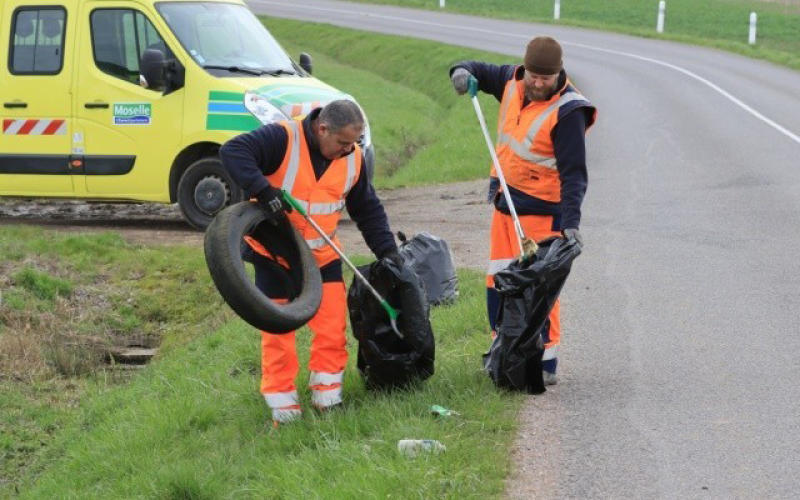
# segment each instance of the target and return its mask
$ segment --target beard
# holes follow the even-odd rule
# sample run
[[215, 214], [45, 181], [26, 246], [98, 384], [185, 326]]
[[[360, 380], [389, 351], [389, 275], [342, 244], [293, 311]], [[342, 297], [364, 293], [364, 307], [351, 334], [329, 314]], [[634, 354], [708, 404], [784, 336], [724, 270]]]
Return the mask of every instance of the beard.
[[548, 99], [554, 91], [557, 84], [557, 81], [553, 86], [540, 88], [539, 89], [527, 86], [525, 88], [525, 95], [529, 100], [534, 101], [544, 101]]

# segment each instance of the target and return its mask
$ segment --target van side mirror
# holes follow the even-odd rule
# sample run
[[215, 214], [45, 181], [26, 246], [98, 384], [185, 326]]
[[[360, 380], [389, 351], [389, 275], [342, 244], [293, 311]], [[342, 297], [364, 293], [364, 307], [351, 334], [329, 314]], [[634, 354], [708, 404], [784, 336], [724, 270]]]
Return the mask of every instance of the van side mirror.
[[143, 86], [149, 89], [159, 91], [164, 89], [165, 85], [164, 71], [165, 67], [165, 59], [164, 54], [161, 50], [155, 49], [146, 49], [142, 55], [140, 63], [140, 82], [143, 78]]
[[309, 74], [313, 73], [312, 72], [312, 59], [310, 55], [304, 52], [302, 52], [299, 57], [299, 64], [301, 68]]
[[185, 69], [181, 63], [176, 59], [172, 59], [166, 60], [163, 52], [159, 49], [146, 49], [142, 55], [140, 63], [140, 84], [146, 88], [157, 91], [163, 91], [164, 95], [168, 94], [183, 87], [185, 83]]

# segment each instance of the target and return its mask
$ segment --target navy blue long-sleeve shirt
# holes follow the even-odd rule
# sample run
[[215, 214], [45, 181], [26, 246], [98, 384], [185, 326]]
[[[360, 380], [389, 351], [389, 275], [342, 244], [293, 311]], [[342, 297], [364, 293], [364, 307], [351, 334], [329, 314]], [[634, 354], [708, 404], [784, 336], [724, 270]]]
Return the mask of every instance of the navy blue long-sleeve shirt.
[[[225, 143], [220, 150], [220, 156], [223, 164], [235, 181], [252, 197], [270, 185], [265, 176], [276, 172], [284, 159], [288, 146], [288, 136], [283, 126], [277, 123], [262, 126], [251, 132], [239, 135]], [[363, 158], [359, 178], [345, 198], [346, 206], [351, 219], [355, 222], [370, 250], [379, 258], [398, 249], [390, 229], [386, 213], [368, 177]], [[311, 128], [311, 123], [319, 114], [319, 108], [311, 112], [302, 122], [313, 168], [318, 180], [332, 163], [322, 155]]]
[[[554, 215], [554, 229], [579, 228], [581, 216], [581, 207], [588, 183], [585, 146], [585, 134], [587, 126], [591, 124], [594, 118], [594, 107], [573, 107], [559, 110], [558, 122], [551, 133], [561, 186], [561, 203], [554, 203], [528, 196], [510, 186], [509, 191], [514, 200], [517, 213], [521, 215]], [[459, 67], [467, 70], [477, 79], [479, 90], [494, 96], [498, 101], [502, 101], [504, 88], [509, 80], [522, 80], [524, 72], [524, 67], [513, 65], [497, 65], [474, 61], [462, 61], [451, 67], [450, 74]], [[495, 197], [495, 207], [505, 213], [509, 212], [504, 196]], [[556, 88], [561, 89], [566, 82], [566, 74], [562, 69]], [[496, 193], [499, 181], [493, 178], [490, 182], [490, 193]], [[529, 104], [526, 98], [523, 106]]]

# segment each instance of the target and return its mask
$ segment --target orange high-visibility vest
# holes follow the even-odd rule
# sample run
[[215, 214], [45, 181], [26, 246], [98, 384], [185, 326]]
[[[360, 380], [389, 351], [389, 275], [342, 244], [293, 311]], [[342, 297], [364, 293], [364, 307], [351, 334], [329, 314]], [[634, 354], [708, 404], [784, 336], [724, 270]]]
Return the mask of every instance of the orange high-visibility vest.
[[[333, 160], [318, 181], [316, 178], [302, 124], [293, 120], [281, 123], [288, 134], [288, 141], [286, 153], [280, 167], [266, 178], [271, 185], [287, 191], [297, 200], [331, 240], [341, 249], [341, 245], [335, 233], [347, 195], [359, 178], [362, 160], [361, 148], [356, 144], [353, 152], [347, 156]], [[325, 242], [311, 225], [295, 210], [288, 214], [289, 220], [305, 240], [320, 267], [338, 259], [338, 255]]]
[[[556, 203], [561, 201], [561, 187], [551, 134], [558, 121], [559, 109], [564, 106], [577, 107], [592, 107], [589, 101], [574, 88], [569, 81], [547, 101], [533, 101], [523, 108], [524, 96], [524, 81], [511, 79], [506, 84], [499, 112], [496, 151], [506, 181], [508, 185], [529, 195], [547, 201]], [[593, 118], [587, 122], [587, 130], [595, 122]], [[498, 177], [492, 165], [491, 176]]]

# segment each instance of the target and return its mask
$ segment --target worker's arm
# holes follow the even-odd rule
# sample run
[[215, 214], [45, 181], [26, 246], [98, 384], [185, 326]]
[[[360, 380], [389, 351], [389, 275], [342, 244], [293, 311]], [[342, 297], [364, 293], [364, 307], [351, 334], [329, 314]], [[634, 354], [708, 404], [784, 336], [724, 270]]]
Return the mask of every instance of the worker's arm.
[[559, 119], [552, 133], [552, 137], [561, 187], [561, 229], [578, 228], [580, 224], [582, 203], [587, 188], [588, 178], [586, 163], [585, 141], [586, 119], [584, 108], [579, 108], [571, 111]]
[[462, 68], [466, 70], [477, 79], [479, 90], [492, 95], [499, 101], [501, 101], [506, 83], [515, 76], [518, 66], [510, 65], [497, 65], [476, 61], [463, 61], [453, 65], [450, 69], [450, 76], [452, 77], [454, 71], [458, 68]]
[[270, 186], [265, 176], [273, 173], [280, 167], [286, 152], [288, 144], [288, 136], [284, 127], [276, 123], [272, 123], [261, 127], [251, 132], [240, 135], [226, 142], [220, 149], [220, 157], [224, 166], [236, 182], [248, 195], [253, 196]]
[[365, 165], [362, 158], [362, 164], [359, 178], [346, 197], [346, 207], [351, 218], [356, 224], [369, 248], [377, 258], [382, 258], [393, 252], [397, 252], [397, 246], [390, 229], [386, 213], [372, 185], [369, 181]]

